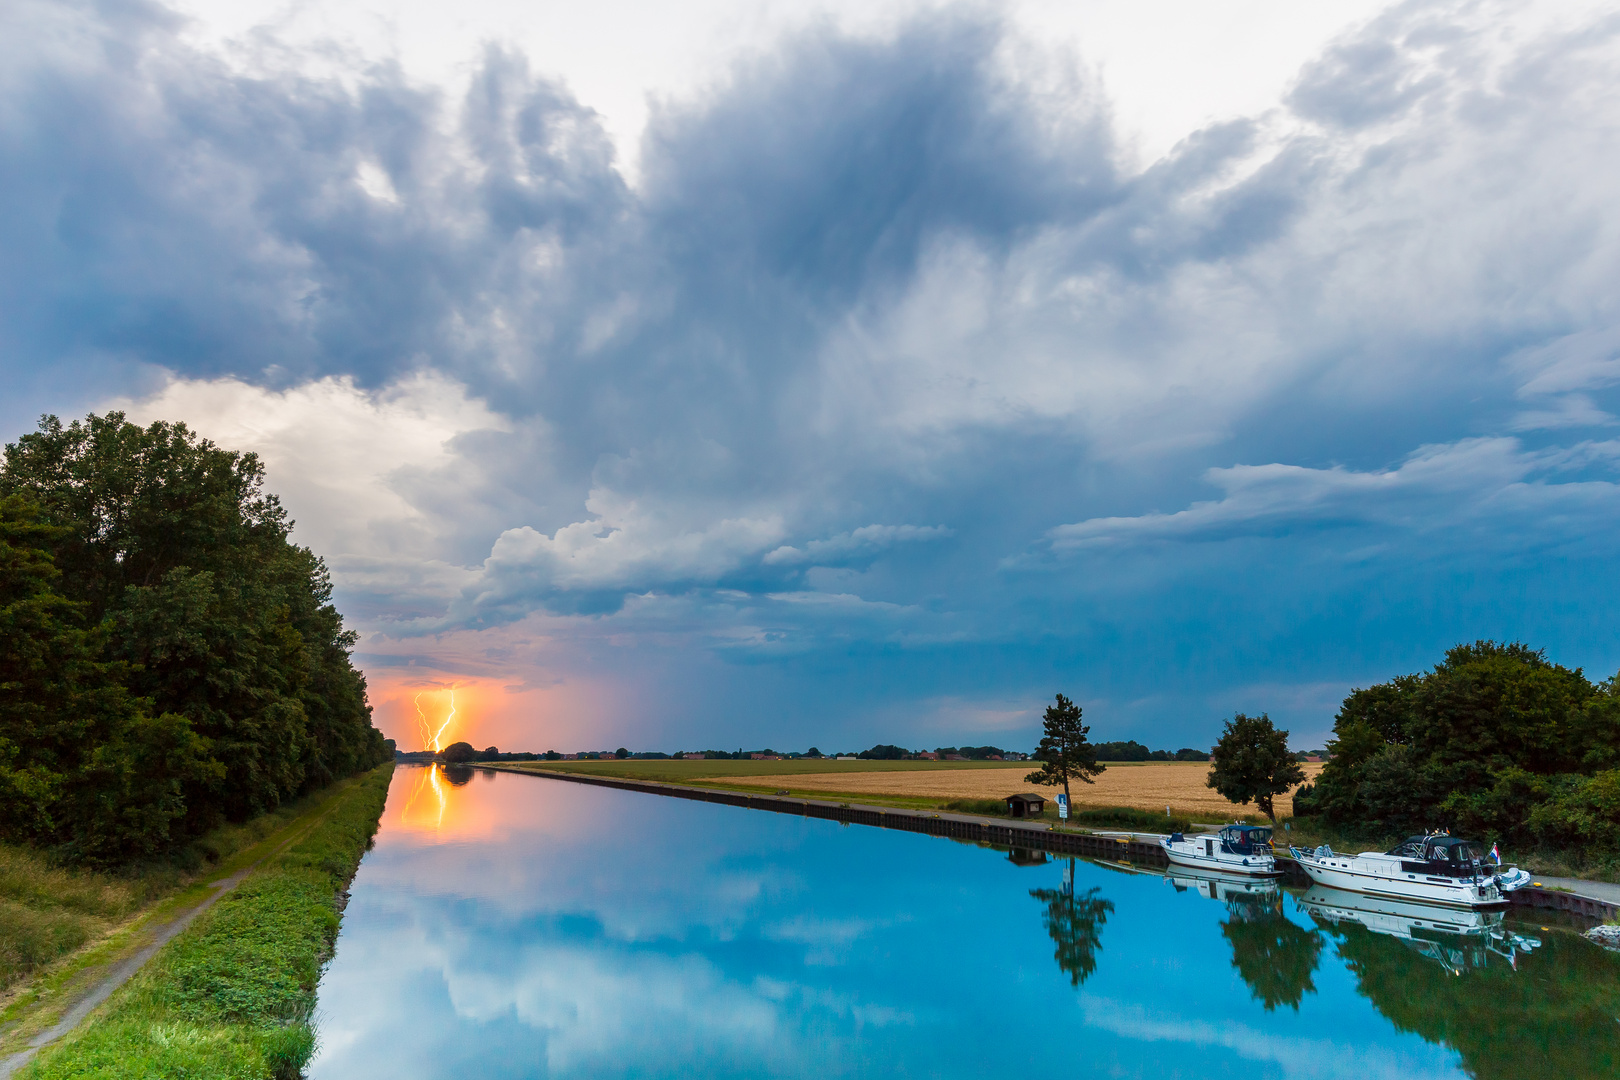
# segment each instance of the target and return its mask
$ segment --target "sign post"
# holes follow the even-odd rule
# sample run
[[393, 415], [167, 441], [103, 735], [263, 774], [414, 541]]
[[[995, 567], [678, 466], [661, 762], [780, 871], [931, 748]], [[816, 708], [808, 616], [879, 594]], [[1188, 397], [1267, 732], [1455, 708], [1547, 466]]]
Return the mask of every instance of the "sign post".
[[1067, 820], [1069, 816], [1069, 807], [1067, 794], [1059, 792], [1056, 796], [1056, 803], [1060, 820]]

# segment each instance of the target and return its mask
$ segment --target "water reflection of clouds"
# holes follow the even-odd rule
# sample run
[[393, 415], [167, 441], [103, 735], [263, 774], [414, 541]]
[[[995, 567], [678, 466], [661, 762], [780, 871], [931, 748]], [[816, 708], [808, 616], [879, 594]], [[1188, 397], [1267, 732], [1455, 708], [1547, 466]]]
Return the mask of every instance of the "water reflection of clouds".
[[780, 1044], [782, 1035], [778, 1003], [729, 978], [702, 954], [624, 953], [589, 947], [544, 946], [522, 950], [512, 965], [491, 969], [465, 961], [444, 971], [457, 1016], [483, 1025], [510, 1016], [543, 1035], [547, 1065], [555, 1072], [583, 1072], [610, 1061], [618, 1071], [633, 1063], [690, 1058], [694, 1050], [754, 1059]]
[[1249, 1061], [1274, 1063], [1284, 1077], [1366, 1080], [1451, 1080], [1460, 1074], [1458, 1054], [1415, 1038], [1399, 1047], [1289, 1034], [1273, 1028], [1260, 1029], [1235, 1018], [1213, 1021], [1151, 1011], [1141, 1006], [1087, 995], [1078, 1004], [1088, 1027], [1100, 1029], [1137, 1041], [1185, 1043], [1206, 1050], [1220, 1046]]
[[850, 946], [863, 936], [898, 925], [908, 920], [907, 916], [899, 915], [885, 919], [852, 917], [834, 918], [799, 915], [791, 919], [766, 925], [761, 928], [761, 936], [770, 941], [788, 942], [807, 946], [803, 962], [814, 966], [831, 966], [845, 963], [849, 957]]
[[[1271, 1074], [1328, 1075], [1345, 1060], [1359, 1061], [1358, 1080], [1401, 1074], [1404, 1080], [1456, 1074], [1450, 1052], [1395, 1030], [1361, 998], [1344, 966], [1329, 964], [1285, 1030], [1254, 1006], [1219, 927], [1227, 906], [1165, 888], [1161, 879], [1078, 865], [1075, 883], [1117, 903], [1102, 929], [1096, 970], [1079, 993], [1053, 959], [1055, 947], [1029, 890], [1057, 887], [1061, 865], [1021, 868], [972, 845], [503, 774], [457, 791], [482, 831], [452, 843], [386, 825], [358, 877], [337, 953], [321, 987], [322, 1050], [311, 1071], [316, 1080], [422, 1077], [916, 1075], [967, 1077], [1107, 1061], [1122, 1075], [1197, 1075], [1203, 1080]], [[1039, 1030], [1069, 1031], [1078, 1039], [1033, 1040]]]

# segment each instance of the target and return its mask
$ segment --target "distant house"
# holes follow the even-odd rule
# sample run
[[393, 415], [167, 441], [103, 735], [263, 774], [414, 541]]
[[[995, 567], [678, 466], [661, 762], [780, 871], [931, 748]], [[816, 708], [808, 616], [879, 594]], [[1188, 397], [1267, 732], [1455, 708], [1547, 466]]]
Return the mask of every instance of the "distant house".
[[1304, 761], [1308, 762], [1319, 763], [1325, 760], [1323, 756], [1319, 755], [1307, 755]]
[[939, 755], [935, 752], [929, 751], [921, 751], [915, 756], [921, 759], [930, 760], [938, 760]]
[[749, 757], [753, 760], [782, 760], [781, 755], [758, 753], [750, 753]]
[[685, 752], [680, 755], [681, 759], [692, 760], [702, 760], [705, 758], [705, 754], [701, 752]]
[[839, 756], [834, 760], [843, 761], [852, 761], [859, 760], [854, 756]]
[[962, 754], [947, 754], [944, 760], [960, 761], [967, 760]]
[[1005, 801], [1007, 805], [1010, 816], [1017, 818], [1037, 817], [1043, 814], [1045, 799], [1039, 795], [1019, 793], [1007, 797]]

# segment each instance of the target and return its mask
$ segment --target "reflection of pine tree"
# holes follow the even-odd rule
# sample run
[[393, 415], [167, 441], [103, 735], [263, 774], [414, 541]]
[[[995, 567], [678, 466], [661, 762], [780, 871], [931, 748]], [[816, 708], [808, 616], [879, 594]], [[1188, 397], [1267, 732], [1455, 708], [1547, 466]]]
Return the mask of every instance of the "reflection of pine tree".
[[1280, 894], [1275, 905], [1262, 902], [1228, 902], [1231, 917], [1222, 924], [1222, 932], [1232, 946], [1234, 967], [1267, 1011], [1286, 1004], [1297, 1011], [1305, 994], [1316, 992], [1312, 977], [1318, 965], [1322, 944], [1319, 932], [1301, 928], [1281, 915]]
[[1072, 985], [1079, 986], [1096, 968], [1096, 954], [1100, 949], [1100, 934], [1108, 914], [1114, 910], [1113, 902], [1097, 897], [1098, 889], [1094, 887], [1078, 897], [1070, 890], [1039, 889], [1030, 891], [1031, 896], [1047, 905], [1044, 917], [1047, 930], [1056, 945], [1054, 956], [1061, 970], [1070, 975]]

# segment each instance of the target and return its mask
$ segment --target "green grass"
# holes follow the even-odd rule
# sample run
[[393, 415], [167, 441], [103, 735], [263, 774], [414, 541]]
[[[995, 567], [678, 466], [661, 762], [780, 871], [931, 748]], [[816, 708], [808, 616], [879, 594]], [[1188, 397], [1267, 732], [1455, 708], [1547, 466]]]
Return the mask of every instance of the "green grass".
[[212, 907], [122, 989], [76, 1037], [53, 1048], [20, 1075], [28, 1080], [148, 1078], [295, 1078], [314, 1052], [316, 1035], [310, 1024], [320, 967], [330, 954], [340, 921], [336, 897], [353, 874], [379, 823], [392, 770], [391, 764], [359, 777], [333, 796], [310, 832]]
[[104, 934], [140, 907], [145, 890], [141, 883], [94, 872], [68, 870], [54, 866], [44, 855], [24, 848], [0, 845], [0, 991], [5, 989], [89, 941]]
[[[48, 853], [24, 847], [0, 844], [0, 994], [130, 921], [155, 902], [179, 893], [203, 876], [215, 877], [218, 866], [294, 821], [329, 795], [324, 789], [241, 824], [226, 825], [200, 837], [161, 862], [134, 865], [114, 872], [59, 867]], [[0, 1023], [9, 1020], [9, 1003]]]
[[1117, 807], [1113, 808], [1079, 808], [1072, 812], [1069, 821], [1071, 825], [1086, 828], [1122, 829], [1148, 833], [1193, 832], [1193, 819], [1186, 817], [1177, 817], [1140, 809]]

